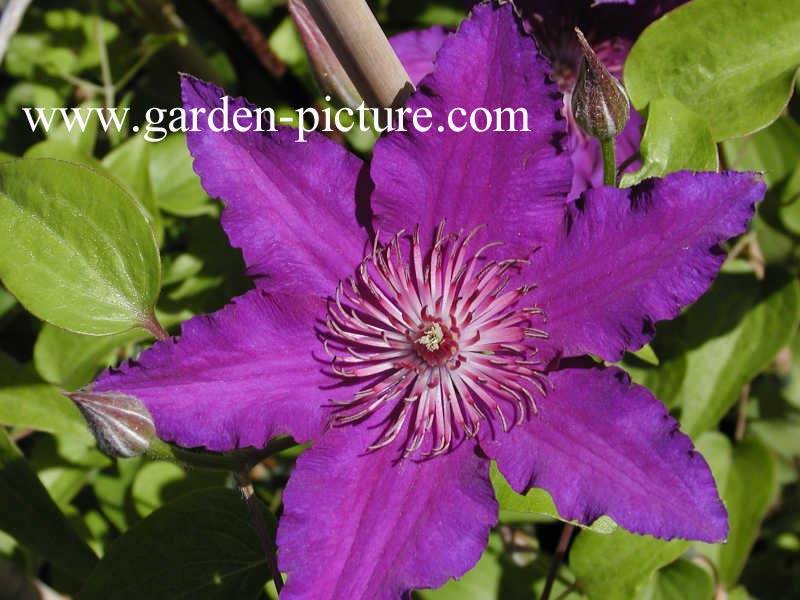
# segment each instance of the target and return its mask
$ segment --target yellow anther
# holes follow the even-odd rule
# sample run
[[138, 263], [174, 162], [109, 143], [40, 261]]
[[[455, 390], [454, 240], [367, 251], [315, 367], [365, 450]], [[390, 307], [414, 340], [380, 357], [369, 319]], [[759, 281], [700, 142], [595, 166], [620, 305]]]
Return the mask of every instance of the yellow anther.
[[420, 338], [414, 341], [425, 346], [427, 350], [432, 352], [438, 350], [441, 343], [444, 337], [444, 334], [441, 327], [438, 323], [433, 323]]

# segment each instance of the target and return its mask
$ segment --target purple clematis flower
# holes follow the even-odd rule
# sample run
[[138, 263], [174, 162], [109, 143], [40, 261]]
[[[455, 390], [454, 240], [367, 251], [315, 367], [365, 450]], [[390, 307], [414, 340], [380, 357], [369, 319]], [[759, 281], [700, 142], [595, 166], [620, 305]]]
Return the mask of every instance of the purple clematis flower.
[[[264, 444], [281, 433], [314, 445], [300, 456], [287, 488], [278, 534], [279, 566], [289, 574], [283, 598], [395, 599], [415, 588], [436, 587], [468, 570], [481, 556], [498, 511], [489, 477], [490, 458], [520, 494], [535, 485], [548, 489], [562, 517], [588, 523], [606, 513], [630, 531], [719, 542], [727, 537], [727, 516], [706, 463], [661, 403], [619, 369], [588, 360], [588, 353], [612, 362], [651, 339], [655, 321], [671, 318], [705, 291], [724, 260], [719, 243], [743, 232], [765, 187], [752, 174], [678, 173], [625, 190], [601, 187], [568, 202], [572, 179], [560, 94], [544, 61], [508, 6], [481, 5], [440, 48], [435, 69], [407, 102], [410, 109], [428, 108], [440, 124], [451, 108], [523, 107], [529, 115], [530, 133], [393, 132], [378, 140], [370, 166], [319, 134], [300, 145], [290, 128], [270, 134], [204, 131], [189, 133], [188, 143], [205, 190], [227, 203], [221, 221], [233, 245], [240, 248], [256, 287], [218, 312], [186, 321], [181, 337], [157, 343], [135, 362], [101, 375], [88, 392], [125, 394], [141, 401], [153, 416], [159, 437], [183, 446], [224, 450]], [[224, 92], [212, 85], [184, 76], [182, 87], [185, 108], [217, 108]], [[248, 104], [240, 98], [230, 103], [230, 112]]]

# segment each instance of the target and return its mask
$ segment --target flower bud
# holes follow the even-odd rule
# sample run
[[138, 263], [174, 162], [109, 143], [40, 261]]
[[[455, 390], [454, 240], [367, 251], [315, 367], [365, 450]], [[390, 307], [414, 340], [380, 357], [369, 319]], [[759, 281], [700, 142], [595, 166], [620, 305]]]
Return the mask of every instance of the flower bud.
[[81, 411], [101, 450], [111, 456], [129, 458], [143, 454], [148, 448], [155, 435], [154, 421], [146, 407], [135, 397], [123, 394], [104, 392], [93, 392], [89, 390], [81, 390], [68, 395]]
[[297, 27], [308, 57], [311, 68], [317, 82], [323, 93], [331, 96], [335, 102], [354, 109], [361, 104], [362, 100], [355, 86], [314, 20], [311, 15], [303, 0], [288, 0], [289, 11]]
[[575, 28], [576, 33], [583, 52], [576, 83], [572, 96], [572, 109], [574, 118], [580, 127], [590, 135], [601, 140], [608, 140], [617, 136], [626, 125], [630, 112], [630, 106], [626, 91], [622, 85], [608, 70], [588, 43], [580, 30]]

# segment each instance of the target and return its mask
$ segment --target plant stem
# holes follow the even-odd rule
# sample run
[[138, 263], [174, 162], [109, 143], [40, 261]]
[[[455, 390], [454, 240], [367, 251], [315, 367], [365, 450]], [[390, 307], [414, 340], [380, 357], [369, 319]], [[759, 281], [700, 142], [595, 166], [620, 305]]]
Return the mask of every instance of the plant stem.
[[11, 0], [0, 9], [0, 60], [1, 62], [11, 39], [17, 31], [28, 8], [33, 0]]
[[272, 51], [267, 40], [249, 18], [239, 9], [235, 0], [209, 0], [210, 3], [225, 20], [229, 26], [239, 37], [242, 41], [257, 58], [262, 66], [276, 79], [280, 79], [286, 71], [286, 64]]
[[147, 452], [148, 456], [157, 460], [165, 460], [175, 462], [189, 468], [204, 468], [237, 472], [249, 470], [252, 466], [273, 455], [298, 444], [289, 436], [274, 439], [262, 449], [243, 449], [224, 452], [212, 452], [200, 450], [191, 450], [171, 445], [157, 438], [152, 440]]
[[364, 0], [304, 0], [307, 9], [366, 104], [373, 108], [401, 107], [414, 88], [405, 69], [394, 52], [376, 19]]
[[272, 575], [277, 592], [280, 593], [284, 584], [282, 576], [278, 568], [277, 563], [276, 549], [273, 543], [262, 514], [252, 484], [244, 473], [235, 473], [234, 476], [243, 498], [249, 509], [255, 530], [258, 537], [264, 553], [266, 563]]
[[114, 86], [114, 90], [118, 92], [122, 90], [139, 71], [157, 52], [147, 51], [117, 80]]
[[573, 582], [554, 600], [563, 600], [578, 589], [578, 585], [577, 582]]
[[58, 72], [57, 76], [76, 87], [81, 87], [91, 91], [93, 96], [98, 93], [102, 93], [105, 91], [103, 87], [95, 83], [79, 77], [70, 74], [65, 72]]
[[178, 14], [173, 3], [168, 0], [127, 0], [126, 4], [129, 10], [141, 23], [147, 30], [157, 33], [177, 33], [185, 36], [185, 44], [172, 44], [166, 49], [175, 69], [189, 72], [202, 79], [211, 80], [220, 84], [225, 80], [209, 60], [204, 51], [193, 37], [187, 27]]
[[106, 44], [103, 32], [101, 16], [98, 8], [95, 15], [95, 32], [100, 61], [101, 73], [104, 95], [104, 108], [111, 109], [115, 107], [115, 90], [111, 72], [109, 58]]
[[569, 523], [565, 523], [560, 536], [557, 546], [556, 551], [550, 566], [544, 588], [539, 600], [548, 600], [562, 560], [567, 551], [572, 534], [576, 526]]
[[154, 310], [151, 310], [150, 314], [142, 318], [139, 322], [139, 326], [153, 335], [157, 340], [162, 341], [169, 339], [169, 335], [158, 320]]
[[750, 390], [750, 384], [748, 383], [743, 388], [740, 394], [737, 412], [737, 421], [734, 436], [735, 442], [741, 442], [744, 438], [746, 430], [747, 418], [747, 402], [749, 398]]
[[36, 432], [34, 429], [26, 428], [14, 434], [9, 433], [8, 438], [15, 443], [17, 443], [23, 439]]
[[603, 173], [604, 185], [612, 186], [616, 186], [616, 169], [615, 146], [614, 138], [608, 138], [610, 139], [600, 140], [603, 164]]

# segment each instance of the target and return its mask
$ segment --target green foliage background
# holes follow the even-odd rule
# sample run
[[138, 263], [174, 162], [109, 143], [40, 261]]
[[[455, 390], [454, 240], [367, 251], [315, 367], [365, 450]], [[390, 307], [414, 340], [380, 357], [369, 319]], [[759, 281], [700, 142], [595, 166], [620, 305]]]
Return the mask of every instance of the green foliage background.
[[[188, 469], [151, 458], [110, 459], [99, 451], [78, 410], [61, 393], [87, 384], [103, 368], [134, 356], [153, 341], [142, 327], [155, 315], [170, 332], [191, 315], [214, 311], [248, 288], [239, 252], [230, 249], [219, 225], [220, 206], [201, 190], [181, 133], [153, 145], [131, 132], [30, 132], [21, 107], [128, 106], [131, 123], [143, 123], [147, 108], [179, 106], [177, 71], [215, 80], [231, 92], [283, 112], [323, 103], [284, 0], [240, 0], [238, 6], [257, 26], [286, 72], [270, 74], [205, 0], [86, 1], [40, 0], [31, 6], [0, 67], [0, 385], [0, 599], [21, 598], [39, 585], [76, 598], [275, 598], [260, 546], [231, 476], [223, 470]], [[727, 545], [665, 542], [627, 533], [605, 518], [579, 531], [558, 574], [552, 598], [607, 600], [800, 599], [800, 285], [800, 105], [794, 85], [800, 57], [800, 2], [796, 0], [696, 0], [649, 27], [631, 53], [624, 74], [635, 107], [647, 117], [640, 172], [625, 176], [623, 185], [682, 169], [758, 169], [770, 187], [750, 232], [731, 244], [731, 256], [710, 292], [673, 322], [660, 323], [653, 345], [622, 361], [637, 381], [649, 387], [679, 419], [709, 461], [732, 520]], [[479, 564], [459, 581], [416, 595], [427, 600], [532, 598], [541, 591], [562, 526], [551, 499], [540, 489], [520, 497], [494, 472], [502, 517]], [[372, 5], [387, 33], [439, 24], [456, 26], [466, 13], [458, 1], [378, 0]], [[262, 461], [252, 470], [257, 498], [271, 529], [281, 510], [281, 495], [299, 450], [293, 448]], [[353, 132], [343, 141], [368, 156], [374, 135]], [[1, 162], [19, 157], [56, 158], [63, 161]]]

